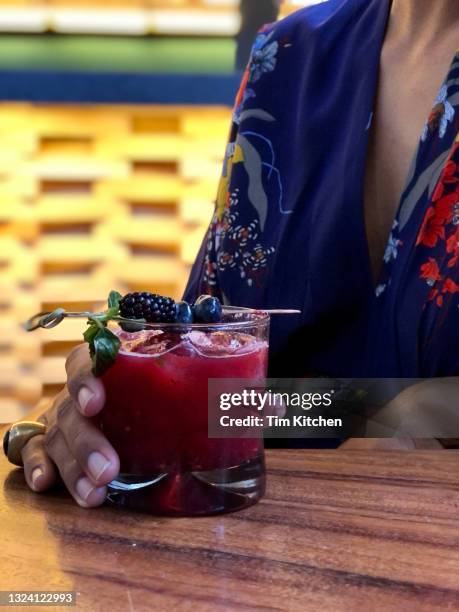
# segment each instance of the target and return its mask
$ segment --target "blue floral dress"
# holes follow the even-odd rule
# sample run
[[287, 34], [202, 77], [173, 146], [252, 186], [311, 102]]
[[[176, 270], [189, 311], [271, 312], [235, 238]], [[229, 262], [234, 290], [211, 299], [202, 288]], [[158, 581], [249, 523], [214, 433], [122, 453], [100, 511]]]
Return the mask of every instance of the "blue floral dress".
[[372, 275], [364, 221], [363, 192], [366, 153], [376, 91], [381, 49], [390, 10], [390, 0], [333, 0], [301, 10], [279, 23], [266, 27], [258, 36], [236, 102], [213, 219], [194, 266], [185, 295], [190, 300], [201, 293], [216, 294], [226, 303], [242, 306], [301, 309], [301, 316], [272, 318], [271, 369], [272, 375], [299, 376], [308, 374], [350, 377], [423, 377], [459, 375], [459, 53], [454, 59], [422, 132], [388, 242], [381, 276], [375, 285]]

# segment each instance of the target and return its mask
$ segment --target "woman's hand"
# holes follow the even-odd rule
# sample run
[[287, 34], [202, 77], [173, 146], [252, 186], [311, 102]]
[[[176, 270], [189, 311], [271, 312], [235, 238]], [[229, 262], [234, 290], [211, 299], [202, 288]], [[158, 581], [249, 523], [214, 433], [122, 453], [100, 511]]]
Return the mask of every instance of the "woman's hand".
[[102, 382], [92, 375], [87, 344], [79, 346], [72, 351], [66, 362], [67, 384], [54, 400], [50, 408], [37, 419], [47, 426], [46, 434], [36, 436], [29, 441], [22, 451], [25, 475], [28, 485], [33, 491], [40, 492], [47, 490], [61, 477], [68, 490], [81, 507], [94, 507], [102, 504], [106, 496], [106, 485], [119, 474], [119, 459], [114, 449], [90, 419], [99, 413], [105, 403], [105, 392]]

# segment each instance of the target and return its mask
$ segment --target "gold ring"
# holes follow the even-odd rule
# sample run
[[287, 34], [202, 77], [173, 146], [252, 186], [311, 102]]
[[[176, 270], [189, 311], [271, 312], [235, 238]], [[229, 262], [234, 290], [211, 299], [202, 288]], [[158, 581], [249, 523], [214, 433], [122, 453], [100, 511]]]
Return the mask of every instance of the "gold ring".
[[22, 450], [31, 438], [38, 435], [44, 435], [46, 431], [46, 427], [43, 423], [32, 421], [22, 421], [12, 425], [10, 429], [6, 431], [3, 441], [3, 446], [4, 452], [10, 463], [22, 467], [23, 463], [21, 454]]

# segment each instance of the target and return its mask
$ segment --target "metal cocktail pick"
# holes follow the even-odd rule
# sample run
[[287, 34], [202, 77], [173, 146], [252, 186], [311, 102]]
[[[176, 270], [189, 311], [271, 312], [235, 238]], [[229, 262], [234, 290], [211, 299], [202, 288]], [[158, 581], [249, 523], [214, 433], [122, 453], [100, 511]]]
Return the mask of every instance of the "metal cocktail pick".
[[27, 331], [33, 331], [39, 328], [48, 329], [54, 328], [62, 322], [66, 318], [87, 318], [95, 313], [87, 312], [68, 312], [61, 308], [59, 308], [51, 312], [42, 312], [38, 313], [33, 316], [23, 324], [23, 328]]
[[[66, 318], [86, 318], [94, 316], [98, 314], [102, 315], [105, 313], [93, 313], [88, 311], [74, 312], [67, 312], [64, 308], [59, 308], [51, 312], [41, 312], [36, 314], [23, 324], [25, 331], [33, 331], [39, 328], [47, 329], [51, 329], [57, 326]], [[301, 314], [301, 310], [287, 309], [254, 309], [242, 307], [230, 306], [223, 306], [224, 310], [230, 310], [234, 312], [264, 312], [271, 315], [288, 315]], [[121, 317], [115, 317], [111, 320], [134, 324], [138, 321], [139, 327], [145, 324], [145, 322], [128, 319]]]

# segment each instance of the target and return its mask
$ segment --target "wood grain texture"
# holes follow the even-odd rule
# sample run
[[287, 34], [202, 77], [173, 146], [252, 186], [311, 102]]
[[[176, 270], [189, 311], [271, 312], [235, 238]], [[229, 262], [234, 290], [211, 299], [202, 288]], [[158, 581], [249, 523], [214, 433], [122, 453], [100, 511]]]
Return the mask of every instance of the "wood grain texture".
[[0, 521], [1, 527], [0, 590], [42, 590], [71, 589], [79, 592], [78, 610], [201, 610], [263, 610], [314, 611], [459, 610], [459, 451], [268, 451], [268, 492], [262, 503], [242, 512], [219, 517], [190, 519], [168, 519], [104, 508], [89, 511], [77, 507], [62, 490], [38, 496], [26, 489], [21, 472], [0, 459]]

